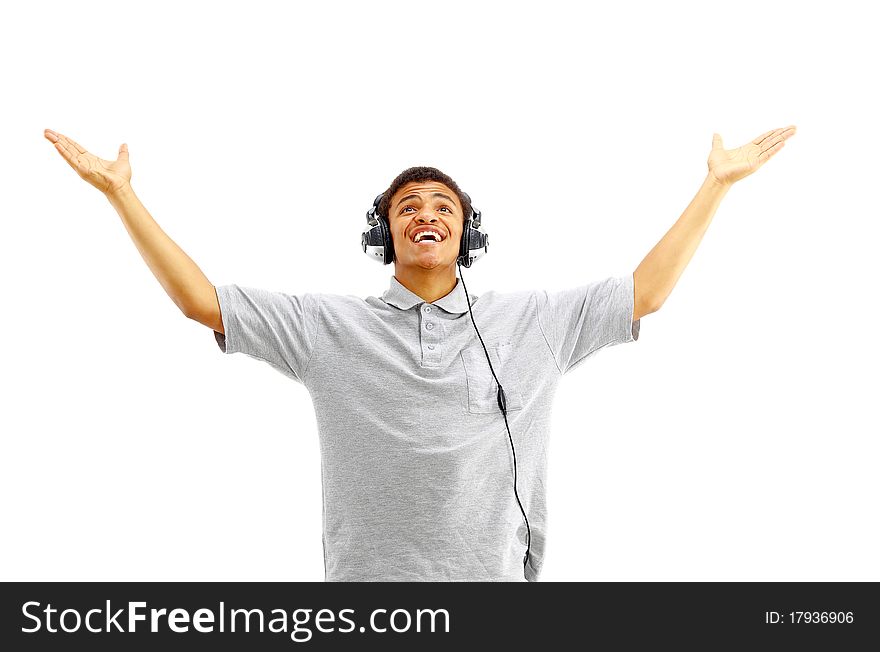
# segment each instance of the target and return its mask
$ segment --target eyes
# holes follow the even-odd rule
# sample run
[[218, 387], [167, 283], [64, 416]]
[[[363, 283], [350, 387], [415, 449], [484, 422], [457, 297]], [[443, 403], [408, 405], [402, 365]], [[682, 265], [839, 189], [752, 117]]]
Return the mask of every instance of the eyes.
[[[451, 215], [452, 211], [449, 207], [444, 205], [445, 206], [441, 206], [441, 209], [446, 209]], [[401, 211], [401, 213], [405, 212], [407, 209], [411, 208], [415, 208], [411, 206], [405, 206]]]

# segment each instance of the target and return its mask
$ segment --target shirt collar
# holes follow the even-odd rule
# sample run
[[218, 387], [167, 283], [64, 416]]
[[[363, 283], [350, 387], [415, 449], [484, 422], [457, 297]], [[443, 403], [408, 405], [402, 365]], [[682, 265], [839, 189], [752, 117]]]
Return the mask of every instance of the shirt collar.
[[[426, 302], [422, 298], [411, 291], [403, 285], [392, 274], [389, 288], [383, 293], [381, 298], [387, 303], [400, 309], [407, 310], [418, 304]], [[450, 313], [463, 313], [468, 312], [468, 303], [461, 280], [457, 278], [455, 287], [450, 293], [432, 303]]]

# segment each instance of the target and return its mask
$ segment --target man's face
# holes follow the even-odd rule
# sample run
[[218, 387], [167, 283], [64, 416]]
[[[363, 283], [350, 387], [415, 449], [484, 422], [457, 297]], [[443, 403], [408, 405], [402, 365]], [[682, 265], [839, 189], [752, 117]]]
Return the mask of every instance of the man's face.
[[[420, 182], [411, 182], [401, 187], [392, 198], [388, 217], [395, 249], [395, 263], [403, 265], [413, 265], [428, 269], [454, 265], [459, 253], [464, 218], [461, 205], [456, 194], [444, 184], [432, 181]], [[419, 242], [414, 242], [414, 236], [429, 227], [442, 239], [437, 242], [423, 236]]]

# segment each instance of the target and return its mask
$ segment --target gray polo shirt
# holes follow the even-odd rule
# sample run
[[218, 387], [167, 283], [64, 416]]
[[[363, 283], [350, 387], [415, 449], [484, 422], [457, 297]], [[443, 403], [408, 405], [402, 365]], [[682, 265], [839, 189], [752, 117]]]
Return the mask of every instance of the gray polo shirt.
[[309, 390], [317, 419], [321, 455], [325, 580], [330, 581], [537, 581], [543, 565], [547, 533], [546, 488], [547, 448], [552, 403], [559, 378], [605, 347], [638, 340], [639, 322], [633, 323], [634, 277], [613, 277], [561, 291], [486, 292], [479, 296], [470, 291], [473, 315], [507, 397], [507, 417], [516, 451], [518, 493], [531, 528], [530, 563], [523, 568], [528, 533], [513, 491], [513, 458], [503, 417], [497, 403], [495, 381], [472, 323], [461, 279], [450, 294], [428, 304], [392, 277], [381, 298], [311, 293], [294, 295], [235, 285], [216, 287], [225, 333], [213, 333], [223, 353], [240, 352], [267, 363]]

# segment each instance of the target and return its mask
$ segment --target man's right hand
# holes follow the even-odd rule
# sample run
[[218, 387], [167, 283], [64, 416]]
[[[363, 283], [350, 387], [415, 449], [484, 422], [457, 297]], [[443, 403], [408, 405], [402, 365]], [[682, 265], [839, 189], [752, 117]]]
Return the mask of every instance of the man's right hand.
[[127, 144], [123, 143], [119, 149], [118, 158], [114, 161], [104, 160], [90, 153], [72, 139], [46, 128], [43, 135], [50, 141], [54, 143], [57, 150], [72, 168], [76, 170], [80, 177], [107, 195], [114, 194], [130, 185], [131, 173]]

